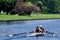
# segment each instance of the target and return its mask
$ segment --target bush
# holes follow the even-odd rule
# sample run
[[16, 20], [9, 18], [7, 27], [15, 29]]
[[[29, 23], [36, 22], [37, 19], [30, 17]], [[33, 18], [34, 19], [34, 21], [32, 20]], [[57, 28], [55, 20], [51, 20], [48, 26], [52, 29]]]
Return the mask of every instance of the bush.
[[32, 11], [37, 12], [41, 11], [40, 10], [40, 8], [34, 5], [30, 6], [23, 2], [17, 2], [15, 7], [16, 11], [14, 11], [18, 13], [18, 15], [30, 15]]
[[35, 6], [32, 6], [33, 11], [36, 12], [40, 12], [41, 11], [39, 7]]

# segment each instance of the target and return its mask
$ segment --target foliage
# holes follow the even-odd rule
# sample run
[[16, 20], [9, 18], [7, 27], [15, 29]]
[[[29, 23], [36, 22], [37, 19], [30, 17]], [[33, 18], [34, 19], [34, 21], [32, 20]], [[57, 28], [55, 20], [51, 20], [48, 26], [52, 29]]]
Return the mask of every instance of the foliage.
[[37, 12], [41, 11], [40, 10], [39, 7], [38, 7], [32, 4], [30, 5], [26, 4], [28, 3], [21, 2], [17, 2], [15, 7], [16, 11], [14, 11], [18, 13], [18, 15], [31, 15], [32, 11]]
[[[40, 10], [41, 8], [41, 12], [46, 13], [51, 13], [49, 14], [54, 13], [54, 14], [60, 12], [60, 0], [0, 0], [0, 13], [3, 9], [4, 12], [6, 12], [6, 14], [11, 13], [11, 10], [12, 11], [16, 10], [14, 9], [16, 5], [16, 3], [20, 1], [20, 2], [24, 2], [25, 3], [29, 6], [37, 5], [39, 8]], [[13, 13], [15, 12], [12, 12]]]
[[55, 1], [50, 1], [47, 7], [48, 9], [48, 13], [56, 13], [57, 11], [57, 6]]
[[[60, 2], [59, 0], [30, 0], [30, 2], [32, 2], [33, 4], [37, 4], [37, 6], [41, 8], [42, 12], [44, 12], [44, 13], [54, 13], [54, 14], [57, 13], [59, 11], [60, 6], [59, 5], [60, 5], [59, 1]], [[39, 1], [40, 3], [37, 2]], [[35, 2], [35, 3], [34, 2]], [[58, 4], [59, 4], [59, 5]]]

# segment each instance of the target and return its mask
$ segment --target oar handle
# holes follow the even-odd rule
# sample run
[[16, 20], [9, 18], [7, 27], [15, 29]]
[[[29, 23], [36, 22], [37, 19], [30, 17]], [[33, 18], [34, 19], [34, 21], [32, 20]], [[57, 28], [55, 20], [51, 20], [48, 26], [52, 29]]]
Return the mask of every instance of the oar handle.
[[43, 32], [50, 34], [54, 34], [56, 33], [45, 31]]

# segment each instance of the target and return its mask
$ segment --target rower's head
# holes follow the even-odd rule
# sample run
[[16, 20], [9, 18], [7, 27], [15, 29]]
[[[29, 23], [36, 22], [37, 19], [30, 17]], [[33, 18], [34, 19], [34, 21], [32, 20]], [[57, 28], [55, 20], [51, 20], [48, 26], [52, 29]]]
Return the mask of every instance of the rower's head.
[[42, 29], [43, 27], [43, 25], [38, 26]]
[[43, 25], [38, 26], [41, 27], [43, 27]]
[[39, 28], [42, 29], [42, 27]]
[[39, 27], [36, 27], [37, 30]]

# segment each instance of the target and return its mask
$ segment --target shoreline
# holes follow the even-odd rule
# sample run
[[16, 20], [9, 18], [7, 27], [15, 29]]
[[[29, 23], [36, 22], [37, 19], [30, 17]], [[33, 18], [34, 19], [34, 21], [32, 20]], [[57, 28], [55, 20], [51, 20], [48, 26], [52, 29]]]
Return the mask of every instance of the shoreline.
[[11, 20], [0, 20], [0, 22], [4, 22], [15, 21], [24, 21], [35, 20], [49, 20], [56, 19], [60, 19], [60, 18], [41, 18], [39, 19], [23, 19]]

